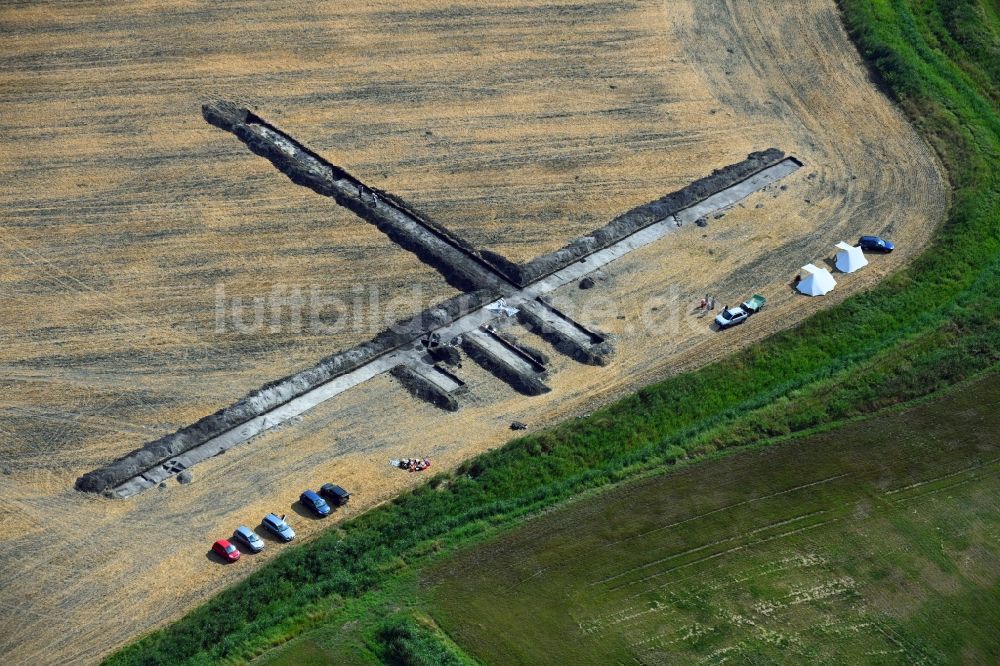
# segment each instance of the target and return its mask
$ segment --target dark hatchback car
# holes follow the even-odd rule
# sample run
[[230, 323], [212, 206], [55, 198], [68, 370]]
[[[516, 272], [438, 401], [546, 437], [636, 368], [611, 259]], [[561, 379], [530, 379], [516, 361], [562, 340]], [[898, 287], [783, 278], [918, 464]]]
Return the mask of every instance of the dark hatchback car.
[[350, 498], [350, 493], [341, 487], [331, 483], [326, 483], [320, 489], [320, 493], [329, 500], [336, 506], [341, 506], [347, 503]]
[[305, 490], [300, 496], [300, 503], [318, 516], [323, 517], [328, 516], [331, 511], [329, 504], [315, 492], [311, 490]]
[[864, 252], [888, 253], [894, 251], [894, 244], [890, 241], [881, 238], [877, 236], [863, 236], [859, 238], [858, 244]]

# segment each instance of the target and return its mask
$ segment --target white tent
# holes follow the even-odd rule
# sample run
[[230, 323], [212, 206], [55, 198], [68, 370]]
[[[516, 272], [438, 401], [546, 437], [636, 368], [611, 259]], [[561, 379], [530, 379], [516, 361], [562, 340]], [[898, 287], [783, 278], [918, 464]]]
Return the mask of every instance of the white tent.
[[861, 248], [849, 245], [845, 242], [840, 242], [835, 245], [838, 250], [835, 263], [838, 270], [845, 273], [851, 273], [867, 265], [869, 261], [865, 258]]
[[816, 266], [812, 264], [808, 264], [802, 267], [799, 275], [800, 279], [797, 288], [800, 292], [810, 296], [824, 295], [830, 291], [835, 287], [836, 282], [828, 270]]

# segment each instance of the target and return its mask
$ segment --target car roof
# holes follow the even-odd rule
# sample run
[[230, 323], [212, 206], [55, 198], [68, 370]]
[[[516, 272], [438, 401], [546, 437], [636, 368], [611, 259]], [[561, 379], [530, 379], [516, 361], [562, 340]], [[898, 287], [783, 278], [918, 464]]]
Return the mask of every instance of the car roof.
[[224, 539], [220, 539], [215, 542], [215, 543], [223, 547], [227, 547], [231, 545], [228, 540]]
[[245, 536], [250, 536], [254, 533], [251, 529], [245, 526], [241, 525], [235, 531], [235, 532]]
[[868, 236], [863, 236], [862, 235], [861, 240], [872, 241], [876, 241], [881, 240], [881, 238], [877, 236], [866, 235]]
[[317, 493], [309, 489], [307, 489], [301, 494], [306, 497], [312, 500], [322, 500]]
[[264, 520], [267, 521], [271, 522], [280, 523], [281, 519], [276, 515], [272, 513], [270, 513], [266, 515]]

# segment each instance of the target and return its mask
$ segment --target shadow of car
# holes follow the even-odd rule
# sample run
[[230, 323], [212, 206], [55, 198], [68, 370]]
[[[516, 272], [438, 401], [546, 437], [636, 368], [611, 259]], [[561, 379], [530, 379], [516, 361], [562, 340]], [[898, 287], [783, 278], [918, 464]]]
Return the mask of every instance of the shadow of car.
[[229, 560], [223, 558], [210, 547], [205, 553], [206, 559], [210, 562], [214, 564], [223, 565], [229, 564]]
[[295, 514], [305, 519], [317, 521], [322, 519], [323, 517], [317, 515], [307, 507], [302, 504], [301, 501], [296, 501], [291, 505], [291, 509], [295, 512]]

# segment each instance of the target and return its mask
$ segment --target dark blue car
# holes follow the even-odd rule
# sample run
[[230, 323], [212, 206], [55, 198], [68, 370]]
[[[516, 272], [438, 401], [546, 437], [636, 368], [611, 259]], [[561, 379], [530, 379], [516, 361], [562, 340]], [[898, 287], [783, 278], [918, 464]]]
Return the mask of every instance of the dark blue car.
[[881, 238], [877, 236], [863, 236], [859, 238], [858, 245], [865, 252], [888, 253], [894, 251], [894, 244], [890, 241]]
[[328, 503], [315, 492], [311, 490], [305, 490], [300, 496], [300, 503], [314, 513], [323, 518], [331, 513], [331, 509]]

